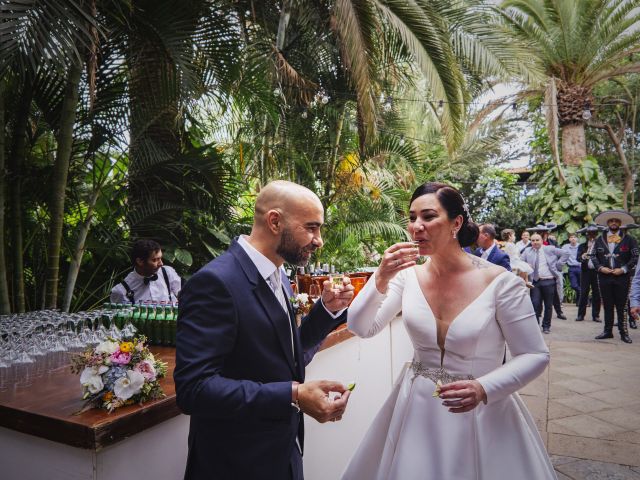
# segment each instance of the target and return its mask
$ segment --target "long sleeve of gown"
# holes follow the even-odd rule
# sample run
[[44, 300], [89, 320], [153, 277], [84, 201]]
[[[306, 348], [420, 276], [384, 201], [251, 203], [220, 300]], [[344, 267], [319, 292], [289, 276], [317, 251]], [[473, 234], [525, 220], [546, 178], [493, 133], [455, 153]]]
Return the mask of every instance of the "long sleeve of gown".
[[495, 291], [496, 313], [496, 318], [512, 356], [510, 360], [500, 367], [477, 379], [482, 385], [487, 395], [487, 401], [492, 402], [502, 399], [518, 390], [541, 374], [549, 363], [549, 350], [545, 343], [536, 320], [535, 314], [528, 291], [522, 279], [514, 275], [505, 275], [505, 278]]
[[356, 335], [363, 338], [372, 337], [378, 333], [401, 311], [402, 297], [406, 275], [406, 270], [398, 273], [390, 282], [386, 293], [380, 293], [376, 288], [375, 273], [370, 278], [349, 307], [347, 325], [349, 330]]

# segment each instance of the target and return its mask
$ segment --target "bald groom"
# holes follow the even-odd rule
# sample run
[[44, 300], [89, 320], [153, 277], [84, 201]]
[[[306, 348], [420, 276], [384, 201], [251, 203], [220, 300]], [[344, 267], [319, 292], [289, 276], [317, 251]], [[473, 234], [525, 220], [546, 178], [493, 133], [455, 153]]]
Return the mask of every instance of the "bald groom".
[[[353, 288], [346, 278], [341, 289], [333, 290], [327, 281], [321, 297], [298, 329], [289, 299], [293, 294], [282, 264], [305, 265], [315, 250], [323, 245], [320, 230], [324, 220], [324, 210], [319, 198], [305, 187], [287, 181], [275, 181], [265, 186], [257, 196], [251, 235], [235, 238], [227, 252], [206, 265], [187, 282], [181, 293], [177, 335], [175, 379], [178, 407], [190, 416], [189, 449], [185, 479], [303, 479], [302, 456], [304, 444], [303, 412], [320, 422], [340, 420], [347, 406], [349, 392], [342, 383], [331, 381], [304, 381], [306, 352], [311, 352], [336, 327], [346, 321], [346, 308], [353, 297]], [[342, 396], [334, 401], [328, 401], [328, 392], [339, 392]]]

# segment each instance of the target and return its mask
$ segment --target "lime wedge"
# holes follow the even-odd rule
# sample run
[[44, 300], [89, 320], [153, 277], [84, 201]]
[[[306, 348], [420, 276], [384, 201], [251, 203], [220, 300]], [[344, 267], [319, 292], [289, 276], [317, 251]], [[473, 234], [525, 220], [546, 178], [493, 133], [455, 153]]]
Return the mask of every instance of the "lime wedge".
[[347, 384], [347, 388], [349, 391], [353, 391], [356, 385], [356, 383], [354, 382]]

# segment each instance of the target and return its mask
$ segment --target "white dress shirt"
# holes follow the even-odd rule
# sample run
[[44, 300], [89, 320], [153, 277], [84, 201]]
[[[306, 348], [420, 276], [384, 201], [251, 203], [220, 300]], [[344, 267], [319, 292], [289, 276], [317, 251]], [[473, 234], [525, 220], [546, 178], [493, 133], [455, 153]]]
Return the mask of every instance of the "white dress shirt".
[[495, 247], [496, 249], [496, 245], [495, 242], [492, 246], [482, 252], [481, 257], [483, 259], [487, 260], [490, 254]]
[[[145, 302], [159, 303], [162, 302], [177, 302], [177, 298], [181, 288], [181, 278], [172, 267], [164, 265], [157, 272], [157, 279], [152, 281], [145, 285], [144, 280], [145, 277], [141, 275], [134, 270], [127, 275], [124, 279], [134, 293], [134, 303]], [[131, 303], [126, 294], [126, 290], [122, 283], [119, 283], [112, 288], [110, 299], [111, 303]], [[161, 269], [165, 269], [169, 281], [170, 293], [168, 289]]]

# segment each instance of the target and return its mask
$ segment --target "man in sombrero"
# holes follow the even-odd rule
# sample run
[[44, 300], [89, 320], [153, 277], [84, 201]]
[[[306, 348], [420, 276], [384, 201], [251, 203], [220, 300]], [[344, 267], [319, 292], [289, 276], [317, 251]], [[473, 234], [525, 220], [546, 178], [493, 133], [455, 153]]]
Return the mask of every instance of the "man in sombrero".
[[595, 223], [608, 228], [596, 239], [595, 252], [592, 261], [598, 273], [598, 281], [604, 312], [604, 331], [595, 339], [604, 339], [613, 338], [614, 310], [617, 312], [619, 333], [622, 341], [626, 343], [633, 343], [628, 333], [627, 318], [627, 305], [632, 271], [637, 263], [639, 254], [638, 245], [634, 238], [620, 230], [621, 224], [631, 224], [635, 221], [630, 214], [623, 210], [608, 210], [596, 216]]

